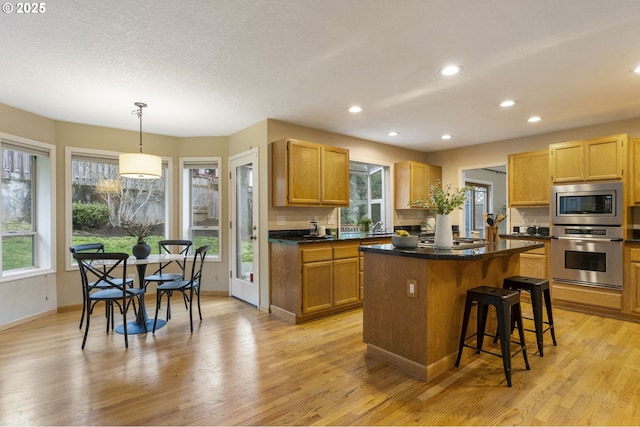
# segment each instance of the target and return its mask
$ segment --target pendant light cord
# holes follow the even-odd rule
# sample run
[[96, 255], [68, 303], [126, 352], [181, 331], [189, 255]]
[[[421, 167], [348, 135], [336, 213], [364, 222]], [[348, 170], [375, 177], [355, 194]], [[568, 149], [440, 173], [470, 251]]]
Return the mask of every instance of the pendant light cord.
[[140, 135], [139, 138], [139, 153], [143, 153], [142, 132], [142, 122], [143, 108], [147, 107], [147, 104], [140, 102], [133, 103], [139, 108], [131, 113], [138, 115], [139, 121]]

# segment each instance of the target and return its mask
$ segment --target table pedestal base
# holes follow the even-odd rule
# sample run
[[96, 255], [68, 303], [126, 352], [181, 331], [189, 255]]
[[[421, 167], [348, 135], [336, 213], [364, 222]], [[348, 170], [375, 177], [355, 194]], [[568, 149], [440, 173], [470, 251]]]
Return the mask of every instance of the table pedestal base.
[[[146, 331], [142, 324], [136, 321], [127, 322], [127, 334], [142, 334], [153, 331], [153, 327], [154, 319], [146, 319]], [[156, 330], [161, 328], [165, 326], [167, 322], [161, 319], [157, 319]], [[116, 333], [124, 334], [124, 325], [120, 325], [115, 328]]]

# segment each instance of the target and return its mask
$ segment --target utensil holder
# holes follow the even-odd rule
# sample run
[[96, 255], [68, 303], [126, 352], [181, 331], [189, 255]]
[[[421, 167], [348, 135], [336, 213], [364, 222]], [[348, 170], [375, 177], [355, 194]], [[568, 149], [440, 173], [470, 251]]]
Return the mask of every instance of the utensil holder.
[[499, 239], [498, 227], [496, 226], [485, 226], [485, 240], [488, 242], [497, 242]]

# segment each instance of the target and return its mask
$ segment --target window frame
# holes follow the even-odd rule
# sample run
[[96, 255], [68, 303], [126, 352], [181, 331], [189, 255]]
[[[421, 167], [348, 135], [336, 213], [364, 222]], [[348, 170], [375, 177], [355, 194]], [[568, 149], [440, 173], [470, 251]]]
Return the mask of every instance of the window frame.
[[[2, 262], [0, 258], [0, 283], [55, 273], [56, 247], [56, 235], [55, 231], [56, 223], [56, 149], [55, 145], [0, 132], [0, 141], [18, 148], [23, 147], [25, 151], [35, 155], [33, 176], [36, 180], [32, 184], [35, 196], [31, 200], [33, 212], [32, 225], [33, 229], [28, 234], [35, 234], [33, 243], [34, 251], [33, 255], [34, 261], [34, 266], [5, 271], [2, 268]], [[47, 155], [37, 155], [38, 152], [47, 153]], [[0, 239], [0, 252], [2, 249], [2, 239]]]
[[[91, 148], [66, 146], [65, 149], [65, 238], [66, 248], [69, 248], [72, 244], [73, 227], [72, 222], [72, 179], [71, 175], [72, 169], [72, 160], [73, 156], [79, 156], [114, 159], [118, 159], [120, 152], [91, 149]], [[167, 175], [165, 183], [165, 228], [164, 226], [165, 239], [168, 238], [173, 228], [174, 220], [171, 210], [173, 203], [173, 187], [172, 183], [173, 169], [172, 157], [161, 157], [163, 163], [167, 165]], [[71, 254], [68, 250], [64, 252], [66, 257], [65, 266], [66, 271], [77, 270], [78, 266], [75, 264]]]
[[[365, 173], [355, 172], [367, 177], [367, 195], [368, 199], [367, 204], [367, 214], [371, 219], [371, 207], [373, 203], [381, 203], [381, 216], [384, 220], [382, 225], [383, 229], [392, 230], [393, 227], [392, 202], [394, 195], [391, 186], [391, 178], [393, 170], [393, 163], [378, 160], [362, 159], [355, 157], [350, 157], [348, 161], [364, 164], [378, 166], [381, 172], [382, 190], [382, 199], [373, 199], [371, 192], [371, 176], [378, 171]], [[341, 220], [341, 212], [338, 212], [338, 216]], [[339, 228], [343, 226], [340, 220]], [[375, 225], [372, 222], [371, 226]], [[349, 173], [351, 175], [351, 169]]]
[[219, 225], [217, 226], [218, 232], [218, 254], [208, 253], [204, 260], [208, 262], [223, 262], [222, 247], [223, 249], [222, 226], [223, 222], [222, 218], [223, 188], [222, 182], [223, 176], [222, 157], [218, 156], [209, 156], [205, 157], [179, 157], [179, 169], [180, 167], [179, 180], [180, 210], [179, 214], [180, 238], [185, 239], [190, 239], [191, 219], [191, 190], [189, 185], [188, 172], [194, 165], [198, 165], [217, 164], [218, 174], [219, 178], [218, 195], [219, 200], [218, 211]]

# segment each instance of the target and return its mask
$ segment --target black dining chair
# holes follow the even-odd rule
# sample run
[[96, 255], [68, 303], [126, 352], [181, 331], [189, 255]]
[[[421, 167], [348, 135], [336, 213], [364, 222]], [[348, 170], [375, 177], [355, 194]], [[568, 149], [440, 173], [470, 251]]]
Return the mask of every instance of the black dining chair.
[[[160, 263], [158, 269], [151, 275], [145, 276], [144, 281], [145, 290], [150, 283], [162, 284], [167, 281], [179, 280], [183, 280], [185, 272], [186, 262], [189, 251], [192, 245], [192, 241], [188, 240], [162, 240], [158, 242], [159, 248], [159, 254], [179, 254], [184, 255], [182, 259]], [[188, 308], [186, 296], [184, 297], [185, 308]]]
[[[72, 254], [81, 253], [104, 253], [105, 251], [103, 243], [88, 243], [86, 244], [80, 244], [71, 246], [69, 250]], [[91, 291], [105, 289], [109, 287], [106, 283], [99, 281], [89, 282], [88, 289]], [[87, 300], [85, 292], [87, 288], [82, 285], [83, 295], [83, 305], [81, 319], [79, 325], [79, 329], [82, 329], [82, 327], [86, 312], [86, 302]], [[126, 279], [125, 283], [129, 286], [133, 286], [133, 279]], [[122, 279], [118, 278], [113, 278], [113, 282], [116, 283], [123, 284]]]
[[[126, 348], [128, 348], [128, 340], [126, 315], [130, 304], [136, 299], [141, 307], [143, 303], [144, 288], [135, 288], [127, 286], [127, 260], [130, 256], [125, 253], [74, 253], [73, 256], [78, 263], [85, 295], [86, 317], [85, 330], [81, 348], [84, 349], [89, 331], [91, 315], [96, 304], [103, 301], [106, 305], [107, 319], [106, 332], [109, 333], [109, 326], [113, 330], [114, 316], [113, 304], [117, 304], [121, 309], [123, 320], [123, 330]], [[100, 283], [99, 291], [89, 285], [92, 283]], [[120, 275], [116, 274], [119, 270]]]
[[[192, 241], [188, 240], [160, 240], [158, 244], [159, 248], [159, 254], [182, 254], [183, 258], [179, 260], [174, 260], [162, 263], [160, 263], [158, 269], [152, 274], [144, 277], [145, 287], [152, 282], [161, 283], [174, 280], [182, 280], [184, 277], [186, 262], [189, 250], [192, 245]], [[175, 266], [174, 271], [169, 271], [172, 264]]]
[[197, 303], [200, 321], [202, 318], [200, 300], [200, 284], [204, 262], [207, 253], [210, 249], [211, 245], [204, 245], [196, 249], [193, 256], [193, 262], [191, 270], [191, 278], [189, 279], [170, 281], [158, 285], [156, 296], [156, 311], [154, 320], [153, 333], [155, 333], [157, 321], [161, 303], [162, 296], [167, 294], [167, 321], [171, 318], [170, 305], [170, 298], [174, 292], [180, 292], [189, 303], [188, 312], [189, 310], [191, 332], [193, 332], [193, 304], [194, 294], [197, 299]]

